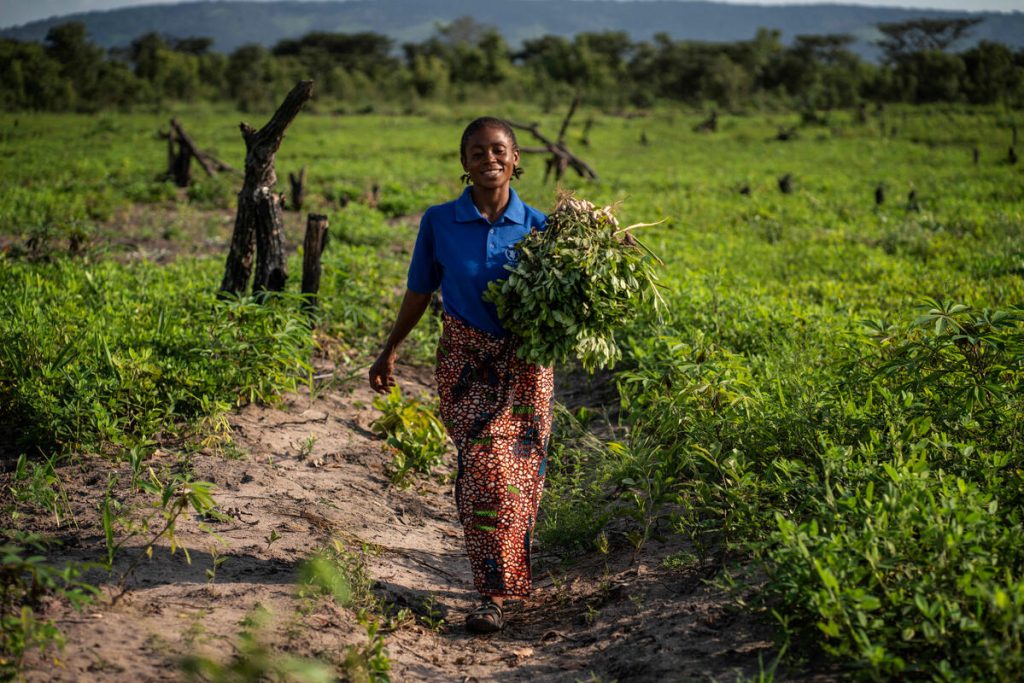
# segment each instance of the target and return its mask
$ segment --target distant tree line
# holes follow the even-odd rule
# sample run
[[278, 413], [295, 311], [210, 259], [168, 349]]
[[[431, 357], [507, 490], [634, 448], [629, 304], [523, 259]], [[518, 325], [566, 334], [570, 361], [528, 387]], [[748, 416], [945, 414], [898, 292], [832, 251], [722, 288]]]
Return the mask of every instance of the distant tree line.
[[464, 100], [491, 93], [553, 105], [578, 92], [590, 104], [609, 107], [649, 106], [665, 100], [732, 109], [760, 103], [820, 109], [855, 106], [865, 102], [952, 102], [1024, 104], [1024, 50], [984, 41], [965, 51], [953, 52], [949, 48], [966, 35], [976, 20], [916, 20], [878, 26], [884, 58], [880, 65], [865, 61], [849, 49], [854, 38], [847, 35], [804, 35], [785, 46], [778, 31], [761, 29], [751, 40], [729, 43], [681, 42], [661, 33], [649, 41], [634, 41], [624, 32], [581, 33], [572, 38], [549, 35], [526, 41], [518, 50], [509, 46], [498, 31], [466, 17], [440, 27], [430, 39], [397, 47], [389, 37], [373, 33], [313, 33], [272, 46], [246, 45], [227, 55], [213, 51], [210, 38], [171, 38], [153, 32], [138, 37], [127, 47], [104, 51], [89, 41], [84, 24], [72, 22], [53, 27], [42, 44], [0, 39], [0, 107], [11, 110], [93, 111], [169, 102], [231, 101], [247, 111], [273, 105], [299, 79], [314, 78], [319, 99], [361, 104]]

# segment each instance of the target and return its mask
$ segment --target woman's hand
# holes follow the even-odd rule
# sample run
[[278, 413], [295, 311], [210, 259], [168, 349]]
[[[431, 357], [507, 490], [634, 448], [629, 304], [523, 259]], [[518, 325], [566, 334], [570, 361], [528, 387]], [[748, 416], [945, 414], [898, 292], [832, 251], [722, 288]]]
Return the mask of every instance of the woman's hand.
[[371, 389], [380, 394], [387, 394], [396, 384], [393, 375], [394, 366], [397, 354], [394, 350], [385, 349], [378, 357], [369, 370], [369, 381]]
[[369, 370], [369, 382], [371, 389], [378, 393], [387, 394], [396, 384], [393, 374], [399, 346], [420, 319], [428, 306], [431, 298], [431, 293], [418, 293], [407, 289], [394, 325], [383, 350]]

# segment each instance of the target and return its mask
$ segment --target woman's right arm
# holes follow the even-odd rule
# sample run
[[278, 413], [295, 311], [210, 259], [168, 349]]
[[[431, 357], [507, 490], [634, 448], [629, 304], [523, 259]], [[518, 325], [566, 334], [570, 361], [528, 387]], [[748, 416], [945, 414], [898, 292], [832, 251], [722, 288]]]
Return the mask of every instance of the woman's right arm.
[[372, 389], [378, 393], [385, 394], [396, 384], [393, 375], [394, 366], [397, 356], [397, 349], [421, 318], [431, 300], [431, 294], [415, 292], [407, 289], [402, 302], [395, 322], [383, 349], [369, 371], [369, 382]]

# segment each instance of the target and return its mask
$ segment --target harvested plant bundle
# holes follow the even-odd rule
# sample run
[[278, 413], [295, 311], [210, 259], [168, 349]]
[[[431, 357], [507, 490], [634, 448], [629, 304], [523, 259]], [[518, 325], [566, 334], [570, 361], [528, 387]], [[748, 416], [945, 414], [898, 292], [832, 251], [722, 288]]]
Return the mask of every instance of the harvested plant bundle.
[[510, 273], [507, 279], [492, 282], [485, 293], [484, 299], [495, 304], [503, 326], [523, 340], [518, 352], [521, 359], [548, 366], [576, 356], [589, 372], [612, 365], [622, 356], [613, 338], [615, 331], [637, 316], [644, 307], [661, 306], [652, 261], [658, 258], [628, 231], [651, 223], [620, 228], [611, 207], [597, 208], [592, 203], [563, 194], [559, 198], [544, 231], [531, 233], [516, 245], [519, 257], [516, 266], [506, 266]]

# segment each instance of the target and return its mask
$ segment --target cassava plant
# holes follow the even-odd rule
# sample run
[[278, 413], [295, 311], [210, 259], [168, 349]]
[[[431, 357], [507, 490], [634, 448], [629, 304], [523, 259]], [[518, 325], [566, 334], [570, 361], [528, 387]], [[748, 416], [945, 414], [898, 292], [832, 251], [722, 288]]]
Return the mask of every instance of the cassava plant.
[[543, 231], [534, 231], [517, 244], [518, 262], [509, 268], [509, 278], [490, 283], [484, 299], [495, 304], [504, 326], [523, 340], [517, 352], [522, 359], [544, 365], [563, 363], [575, 356], [589, 372], [612, 366], [622, 357], [614, 333], [646, 308], [660, 309], [662, 304], [653, 263], [660, 260], [629, 231], [649, 224], [620, 227], [612, 206], [597, 208], [590, 202], [562, 193]]

